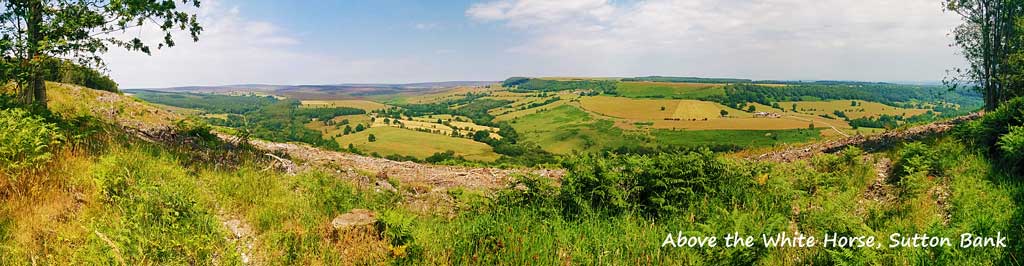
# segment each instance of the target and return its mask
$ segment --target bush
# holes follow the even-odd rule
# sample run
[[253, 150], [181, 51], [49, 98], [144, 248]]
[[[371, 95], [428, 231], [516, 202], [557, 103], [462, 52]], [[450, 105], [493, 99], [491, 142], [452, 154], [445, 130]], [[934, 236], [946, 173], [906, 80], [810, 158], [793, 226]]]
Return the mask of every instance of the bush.
[[504, 190], [500, 197], [502, 205], [507, 206], [522, 206], [526, 205], [535, 206], [545, 209], [549, 209], [554, 206], [554, 200], [557, 198], [558, 192], [551, 179], [534, 175], [523, 175], [517, 177], [515, 182], [509, 185], [508, 189]]
[[1024, 126], [1013, 126], [1008, 133], [1000, 137], [998, 144], [999, 148], [1003, 155], [1003, 159], [1008, 165], [1012, 165], [1018, 168], [1017, 171], [1024, 167]]
[[931, 185], [929, 175], [937, 175], [941, 174], [940, 159], [936, 152], [921, 142], [915, 142], [905, 145], [899, 152], [899, 157], [893, 166], [893, 176], [896, 186], [900, 189], [902, 198], [912, 198], [924, 191]]
[[590, 213], [613, 215], [634, 212], [659, 217], [678, 213], [706, 195], [717, 195], [720, 184], [727, 184], [736, 176], [728, 170], [732, 168], [708, 149], [702, 149], [696, 152], [676, 153], [661, 153], [654, 155], [610, 155], [603, 157], [588, 155], [577, 156], [566, 160], [563, 165], [569, 174], [563, 179], [560, 197], [567, 215]]
[[1019, 97], [1004, 103], [994, 111], [987, 114], [976, 124], [972, 125], [969, 123], [964, 133], [972, 134], [968, 136], [978, 144], [988, 147], [993, 151], [996, 151], [1000, 137], [1010, 132], [1010, 127], [1024, 125], [1024, 97]]
[[0, 110], [0, 171], [10, 172], [36, 168], [40, 165], [49, 161], [52, 157], [51, 151], [64, 137], [59, 133], [56, 125], [46, 122], [43, 118], [32, 115], [23, 109], [13, 108]]
[[384, 239], [390, 240], [391, 245], [396, 246], [405, 245], [413, 242], [412, 227], [415, 217], [410, 215], [405, 214], [398, 211], [389, 210], [381, 213], [377, 226]]
[[893, 166], [894, 176], [898, 178], [919, 172], [926, 172], [932, 174], [937, 174], [939, 168], [937, 165], [938, 159], [935, 153], [924, 144], [919, 142], [914, 142], [905, 145], [899, 152], [899, 157]]

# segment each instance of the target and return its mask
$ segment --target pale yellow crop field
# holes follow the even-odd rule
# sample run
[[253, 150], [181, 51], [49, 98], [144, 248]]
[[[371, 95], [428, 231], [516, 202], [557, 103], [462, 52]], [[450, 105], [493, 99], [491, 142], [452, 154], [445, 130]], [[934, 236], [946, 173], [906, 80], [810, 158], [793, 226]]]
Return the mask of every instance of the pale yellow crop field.
[[582, 97], [580, 100], [580, 106], [585, 110], [606, 116], [618, 118], [649, 121], [660, 120], [674, 117], [676, 108], [679, 106], [679, 100], [649, 99], [637, 99], [617, 97], [598, 96], [592, 97]]
[[606, 116], [625, 119], [645, 121], [661, 121], [667, 118], [690, 119], [699, 119], [697, 120], [720, 118], [720, 110], [726, 110], [730, 116], [735, 116], [745, 114], [745, 112], [710, 102], [695, 100], [649, 99], [637, 99], [618, 97], [597, 96], [593, 97], [581, 97], [580, 104], [585, 110]]
[[[451, 150], [457, 154], [471, 160], [488, 161], [497, 160], [500, 156], [493, 152], [492, 148], [486, 144], [463, 138], [459, 138], [393, 127], [376, 127], [357, 133], [335, 138], [342, 147], [346, 147], [350, 144], [365, 152], [376, 152], [382, 155], [398, 154], [412, 156], [423, 159], [435, 153]], [[369, 134], [374, 134], [376, 141], [372, 142], [367, 141]]]
[[303, 107], [317, 107], [321, 108], [342, 107], [347, 107], [361, 109], [368, 111], [379, 110], [388, 108], [390, 106], [383, 104], [366, 100], [303, 100], [301, 102]]
[[[432, 120], [428, 118], [420, 117], [414, 118], [414, 120], [397, 120], [402, 123], [399, 125], [393, 123], [389, 124], [384, 124], [384, 118], [378, 118], [373, 125], [373, 127], [399, 127], [403, 126], [408, 129], [417, 129], [428, 130], [433, 133], [449, 136], [451, 135], [454, 129], [453, 128], [443, 124], [436, 123], [436, 119], [448, 120], [453, 117], [449, 115], [434, 115], [434, 119]], [[463, 134], [468, 134], [474, 131], [486, 130], [491, 132], [490, 137], [496, 139], [501, 139], [501, 135], [495, 134], [500, 130], [496, 128], [478, 125], [468, 121], [466, 122], [458, 122], [453, 120], [449, 123], [456, 128]]]
[[902, 115], [906, 117], [923, 114], [929, 110], [923, 109], [909, 109], [890, 106], [880, 103], [856, 100], [859, 106], [851, 106], [851, 100], [835, 100], [831, 101], [810, 101], [788, 102], [779, 102], [780, 106], [790, 111], [794, 102], [797, 106], [797, 112], [819, 115], [827, 114], [835, 117], [833, 112], [838, 110], [843, 112], [851, 119], [877, 116], [882, 114], [891, 115]]
[[721, 110], [726, 110], [730, 116], [736, 116], [745, 114], [745, 112], [724, 106], [717, 103], [694, 100], [678, 100], [679, 102], [672, 118], [687, 119], [695, 119], [699, 120], [708, 119], [717, 119], [721, 117]]

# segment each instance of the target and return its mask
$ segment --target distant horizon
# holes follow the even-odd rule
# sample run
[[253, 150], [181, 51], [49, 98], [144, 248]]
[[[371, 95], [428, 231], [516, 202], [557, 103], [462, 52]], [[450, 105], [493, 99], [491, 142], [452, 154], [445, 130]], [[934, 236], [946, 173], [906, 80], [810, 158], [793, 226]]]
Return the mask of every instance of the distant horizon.
[[[330, 83], [303, 83], [285, 84], [263, 83], [240, 83], [218, 84], [201, 84], [174, 86], [159, 87], [121, 87], [122, 90], [168, 89], [177, 88], [202, 87], [212, 88], [236, 86], [346, 86], [369, 85], [379, 86], [392, 85], [408, 85], [438, 83], [469, 82], [490, 82], [499, 83], [510, 77], [508, 77], [496, 80], [449, 80], [427, 81], [405, 82], [352, 82]], [[933, 81], [925, 80], [848, 80], [822, 79], [750, 79], [753, 81], [772, 81], [795, 82], [853, 82], [876, 83], [886, 83], [906, 85], [944, 85], [942, 80]], [[608, 78], [634, 78], [629, 76], [590, 76], [586, 77], [578, 76], [509, 76], [513, 77], [548, 78], [574, 78], [585, 79]], [[749, 79], [743, 77], [711, 77], [689, 76], [676, 76], [651, 75], [647, 76], [634, 76], [637, 77], [648, 77], [652, 76], [669, 77], [690, 77], [703, 78], [726, 79]]]

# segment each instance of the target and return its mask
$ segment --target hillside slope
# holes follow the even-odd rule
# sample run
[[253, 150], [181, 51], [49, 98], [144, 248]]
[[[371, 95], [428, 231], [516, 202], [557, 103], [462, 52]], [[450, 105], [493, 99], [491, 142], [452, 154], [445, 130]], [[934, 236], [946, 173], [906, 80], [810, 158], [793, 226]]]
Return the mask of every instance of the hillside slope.
[[[395, 178], [404, 183], [422, 183], [431, 185], [440, 190], [446, 190], [453, 187], [462, 187], [474, 189], [495, 189], [504, 187], [518, 174], [531, 173], [556, 179], [562, 175], [561, 170], [516, 170], [429, 165], [410, 162], [401, 162], [385, 159], [325, 150], [300, 143], [278, 143], [259, 140], [253, 140], [252, 144], [269, 152], [278, 152], [298, 161], [300, 168], [317, 167], [345, 172], [342, 176], [352, 179], [362, 178], [359, 173], [370, 174], [384, 179]], [[70, 116], [92, 115], [121, 126], [126, 130], [151, 141], [160, 141], [162, 135], [166, 135], [175, 128], [175, 123], [185, 117], [128, 96], [102, 91], [91, 90], [80, 86], [54, 83], [50, 83], [50, 108], [56, 112]], [[232, 136], [225, 134], [218, 135], [225, 140], [235, 140]]]

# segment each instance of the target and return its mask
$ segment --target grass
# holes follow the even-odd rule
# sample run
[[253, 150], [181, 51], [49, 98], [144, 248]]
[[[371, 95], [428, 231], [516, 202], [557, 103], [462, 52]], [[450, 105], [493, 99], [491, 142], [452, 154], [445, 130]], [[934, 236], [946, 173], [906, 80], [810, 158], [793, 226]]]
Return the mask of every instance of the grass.
[[534, 142], [549, 152], [564, 154], [574, 151], [597, 151], [603, 148], [623, 146], [634, 142], [630, 137], [623, 134], [622, 130], [615, 127], [612, 122], [595, 119], [585, 112], [573, 106], [563, 105], [552, 109], [525, 116], [517, 119], [511, 124], [524, 139]]
[[[365, 152], [376, 152], [382, 155], [396, 154], [412, 156], [422, 159], [439, 152], [444, 152], [450, 150], [454, 151], [457, 155], [463, 156], [470, 160], [493, 161], [499, 157], [487, 144], [476, 142], [470, 139], [458, 138], [436, 134], [391, 127], [374, 127], [361, 132], [340, 137], [336, 139], [342, 147], [352, 144], [357, 148]], [[376, 142], [368, 142], [368, 134], [375, 134]]]
[[733, 145], [750, 148], [767, 147], [787, 143], [804, 143], [820, 139], [822, 129], [808, 130], [810, 129], [793, 129], [791, 130], [655, 130], [651, 131], [651, 135], [657, 140], [659, 144], [677, 146], [692, 146], [694, 147], [704, 145]]
[[724, 95], [725, 92], [723, 88], [726, 84], [692, 83], [647, 82], [620, 82], [617, 89], [618, 94], [625, 97], [640, 98], [666, 98], [689, 99], [697, 99], [717, 95]]

